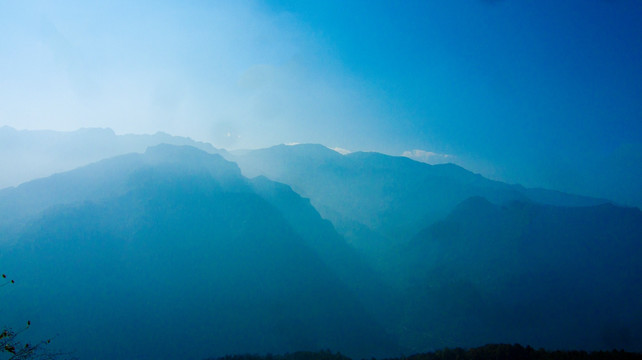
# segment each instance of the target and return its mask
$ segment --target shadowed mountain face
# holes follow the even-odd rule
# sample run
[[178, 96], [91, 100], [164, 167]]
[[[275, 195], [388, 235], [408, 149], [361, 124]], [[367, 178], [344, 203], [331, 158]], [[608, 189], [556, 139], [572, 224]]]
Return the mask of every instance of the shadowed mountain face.
[[[89, 358], [203, 358], [233, 353], [278, 353], [329, 348], [355, 357], [390, 356], [445, 347], [470, 346], [501, 342], [554, 348], [642, 350], [642, 277], [642, 266], [637, 258], [642, 251], [642, 214], [638, 208], [622, 208], [599, 200], [489, 181], [454, 165], [431, 166], [402, 158], [373, 153], [340, 154], [319, 145], [282, 146], [225, 157], [237, 159], [246, 176], [266, 175], [247, 179], [237, 165], [219, 156], [186, 146], [158, 145], [141, 154], [124, 155], [0, 191], [0, 265], [19, 282], [2, 298], [8, 324], [23, 323], [26, 315], [35, 325], [28, 331], [35, 339], [59, 334], [55, 344]], [[379, 266], [376, 273], [358, 256], [364, 252]], [[354, 246], [335, 230], [334, 223]]]
[[[0, 255], [3, 270], [19, 281], [5, 299], [9, 322], [22, 322], [28, 313], [34, 325], [31, 337], [59, 335], [55, 342], [62, 348], [77, 350], [77, 355], [86, 358], [178, 358], [195, 359], [241, 352], [276, 352], [332, 348], [356, 356], [395, 354], [397, 349], [344, 280], [358, 283], [359, 276], [370, 276], [359, 261], [327, 222], [322, 221], [311, 206], [285, 186], [262, 179], [251, 182], [241, 176], [237, 165], [195, 149], [160, 146], [148, 150], [145, 154], [123, 156], [0, 192], [3, 216], [11, 214], [13, 208], [21, 209], [17, 220], [3, 224], [12, 231], [3, 232]], [[328, 243], [317, 244], [317, 233], [329, 236]]]
[[579, 208], [544, 206], [531, 203], [515, 202], [503, 206], [495, 205], [482, 198], [471, 198], [458, 206], [446, 219], [427, 228], [414, 238], [407, 248], [408, 268], [412, 282], [408, 296], [408, 327], [437, 343], [469, 346], [494, 341], [519, 342], [556, 349], [596, 349], [623, 348], [640, 351], [642, 342], [642, 265], [639, 260], [642, 249], [642, 212], [636, 208], [621, 208], [609, 204]]
[[189, 145], [211, 153], [221, 153], [225, 151], [216, 149], [209, 144], [195, 141], [188, 138], [159, 133], [152, 135], [117, 135], [110, 129], [89, 128], [71, 132], [16, 130], [10, 127], [0, 127], [0, 168], [2, 172], [0, 179], [0, 189], [11, 186], [17, 186], [24, 182], [77, 168], [109, 157], [136, 152], [141, 153], [145, 151], [147, 147], [158, 145], [163, 143], [177, 145]]
[[472, 196], [482, 196], [497, 204], [518, 200], [523, 201], [531, 200], [553, 205], [578, 206], [596, 205], [605, 201], [538, 189], [526, 189], [522, 187], [489, 180], [455, 165], [430, 165], [405, 158], [373, 153], [360, 152], [342, 155], [321, 145], [302, 145], [290, 146], [280, 145], [268, 149], [256, 150], [237, 155], [227, 155], [229, 159], [236, 161], [247, 176], [265, 175], [271, 179], [288, 184], [304, 197], [309, 197], [312, 203], [324, 217], [331, 220], [340, 232], [358, 248], [373, 252], [375, 257], [389, 251], [389, 246], [407, 241], [424, 227], [443, 218], [462, 201]]
[[[124, 155], [115, 160], [105, 160], [64, 173], [57, 174], [23, 184], [15, 188], [8, 188], [0, 191], [0, 224], [11, 223], [35, 214], [54, 205], [70, 204], [87, 200], [94, 201], [120, 195], [141, 186], [141, 182], [148, 181], [160, 165], [167, 176], [183, 174], [188, 175], [208, 174], [218, 179], [217, 187], [237, 191], [248, 188], [237, 166], [224, 160], [219, 156], [213, 156], [192, 147], [181, 147], [179, 152], [171, 145], [159, 145], [148, 150], [145, 155], [137, 154]], [[163, 178], [160, 173], [156, 178]]]

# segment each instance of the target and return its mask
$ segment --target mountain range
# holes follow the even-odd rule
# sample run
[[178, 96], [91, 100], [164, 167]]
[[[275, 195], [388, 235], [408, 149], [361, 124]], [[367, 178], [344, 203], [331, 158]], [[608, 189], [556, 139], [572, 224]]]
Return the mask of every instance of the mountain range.
[[359, 152], [343, 155], [321, 145], [305, 145], [288, 146], [283, 145], [235, 154], [224, 154], [229, 160], [237, 162], [246, 176], [250, 177], [260, 175], [287, 184], [304, 197], [308, 197], [323, 217], [331, 220], [337, 229], [354, 246], [375, 259], [379, 259], [396, 246], [409, 240], [426, 226], [445, 217], [461, 202], [472, 196], [481, 196], [497, 204], [513, 201], [530, 201], [559, 206], [583, 206], [601, 204], [609, 201], [541, 189], [527, 189], [518, 185], [511, 185], [487, 179], [453, 164], [431, 165], [414, 161], [404, 157], [397, 157], [371, 152]]
[[[642, 267], [637, 258], [642, 249], [642, 212], [637, 208], [619, 206], [611, 201], [492, 181], [452, 164], [428, 165], [405, 158], [362, 152], [343, 155], [320, 145], [294, 145], [232, 153], [170, 135], [133, 136], [126, 142], [106, 129], [71, 135], [74, 140], [52, 140], [61, 134], [39, 133], [44, 139], [39, 149], [12, 147], [16, 159], [36, 159], [49, 145], [52, 158], [60, 158], [77, 143], [104, 144], [109, 150], [70, 155], [73, 168], [41, 174], [46, 176], [0, 190], [0, 269], [19, 281], [6, 294], [7, 322], [16, 323], [28, 315], [35, 325], [30, 330], [35, 337], [58, 334], [55, 340], [62, 347], [75, 351], [83, 358], [207, 358], [233, 353], [278, 353], [329, 348], [354, 357], [391, 356], [440, 348], [504, 342], [559, 349], [623, 349], [642, 352]], [[32, 135], [4, 127], [0, 133], [17, 141]], [[161, 144], [165, 138], [179, 144]]]
[[[310, 205], [285, 186], [263, 179], [249, 180], [243, 177], [235, 164], [193, 148], [158, 145], [141, 154], [125, 155], [2, 191], [2, 216], [12, 221], [5, 221], [0, 260], [6, 272], [19, 279], [29, 279], [29, 286], [16, 288], [7, 306], [16, 314], [29, 314], [46, 328], [54, 328], [60, 335], [60, 344], [78, 351], [78, 355], [89, 358], [195, 358], [241, 352], [269, 352], [294, 351], [301, 348], [337, 348], [356, 355], [389, 351], [396, 346], [343, 279], [348, 278], [362, 285], [358, 258], [327, 222], [322, 220]], [[299, 222], [294, 225], [289, 222], [294, 217]]]

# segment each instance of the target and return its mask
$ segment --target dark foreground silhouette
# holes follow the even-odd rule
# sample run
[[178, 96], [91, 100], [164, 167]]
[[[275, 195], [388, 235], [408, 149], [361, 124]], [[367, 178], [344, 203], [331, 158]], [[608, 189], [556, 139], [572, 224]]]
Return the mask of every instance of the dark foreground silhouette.
[[[433, 352], [405, 356], [384, 360], [573, 360], [577, 359], [588, 360], [609, 360], [618, 359], [635, 360], [642, 359], [642, 353], [635, 353], [618, 350], [589, 352], [583, 351], [550, 351], [542, 349], [537, 350], [529, 346], [502, 344], [490, 344], [484, 346], [467, 349], [458, 348], [452, 349], [447, 348]], [[264, 355], [230, 355], [223, 357], [206, 359], [210, 360], [350, 360], [350, 358], [340, 353], [333, 353], [328, 350], [314, 352], [298, 352], [281, 355], [274, 355], [270, 354]]]

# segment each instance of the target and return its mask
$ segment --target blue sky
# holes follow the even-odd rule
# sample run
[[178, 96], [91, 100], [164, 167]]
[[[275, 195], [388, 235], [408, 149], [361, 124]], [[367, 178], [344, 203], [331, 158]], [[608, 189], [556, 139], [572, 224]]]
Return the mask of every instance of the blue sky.
[[[642, 144], [642, 2], [618, 0], [518, 1], [485, 0], [413, 1], [139, 1], [112, 1], [97, 5], [90, 2], [0, 1], [0, 124], [18, 128], [71, 130], [81, 127], [111, 127], [118, 133], [150, 133], [161, 131], [207, 141], [224, 148], [254, 148], [293, 142], [312, 142], [352, 150], [372, 150], [398, 155], [405, 153], [430, 161], [453, 161], [495, 179], [598, 195], [597, 186], [586, 179], [597, 165], [619, 160], [619, 170], [628, 171], [626, 160], [641, 158]], [[640, 164], [629, 164], [633, 172], [632, 180], [640, 173]]]

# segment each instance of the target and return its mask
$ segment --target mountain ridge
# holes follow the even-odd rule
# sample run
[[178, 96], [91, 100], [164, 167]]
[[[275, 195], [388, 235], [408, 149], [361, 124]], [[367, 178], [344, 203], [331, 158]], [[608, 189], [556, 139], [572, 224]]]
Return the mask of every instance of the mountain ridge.
[[342, 155], [320, 145], [281, 145], [270, 148], [244, 152], [243, 154], [226, 154], [226, 158], [237, 163], [246, 176], [263, 175], [273, 180], [288, 184], [297, 192], [310, 200], [323, 217], [332, 221], [341, 234], [362, 250], [380, 253], [388, 250], [382, 248], [372, 249], [370, 244], [375, 242], [372, 238], [382, 237], [387, 244], [401, 243], [410, 239], [422, 228], [445, 217], [457, 204], [471, 196], [482, 196], [498, 204], [515, 200], [527, 200], [562, 205], [587, 206], [608, 201], [544, 190], [528, 189], [518, 185], [511, 185], [487, 179], [453, 164], [430, 165], [402, 157], [396, 157], [378, 153], [358, 152]]
[[[15, 292], [8, 304], [19, 313], [31, 313], [47, 328], [72, 336], [66, 343], [90, 355], [88, 344], [108, 358], [160, 356], [162, 351], [193, 359], [245, 351], [281, 352], [330, 347], [356, 357], [424, 351], [445, 346], [473, 346], [481, 342], [518, 342], [547, 347], [606, 348], [612, 345], [632, 349], [642, 333], [642, 309], [632, 300], [642, 295], [638, 280], [642, 270], [635, 254], [642, 252], [642, 211], [606, 203], [577, 207], [564, 194], [544, 193], [569, 206], [538, 203], [529, 198], [522, 188], [488, 180], [454, 165], [430, 166], [377, 153], [339, 154], [319, 145], [277, 147], [277, 157], [268, 149], [255, 161], [262, 166], [280, 163], [283, 183], [264, 176], [244, 177], [251, 156], [236, 163], [192, 147], [161, 144], [140, 153], [122, 155], [0, 191], [0, 259], [4, 270], [32, 284]], [[156, 342], [166, 329], [181, 329], [180, 342], [194, 348], [187, 357], [176, 344], [163, 345]], [[124, 344], [119, 351], [89, 336], [92, 332]], [[435, 205], [444, 216], [427, 220], [424, 211]], [[133, 339], [156, 350], [145, 352], [129, 342]], [[353, 218], [343, 219], [341, 212], [359, 208]], [[336, 191], [335, 197], [328, 200], [323, 217], [323, 196]], [[287, 179], [309, 190], [300, 195]], [[415, 211], [410, 223], [398, 220]], [[373, 216], [363, 223], [350, 221]], [[334, 201], [345, 208], [331, 209]], [[297, 168], [285, 160], [296, 159]], [[113, 330], [122, 324], [123, 334]]]
[[24, 182], [70, 170], [107, 158], [134, 152], [141, 153], [145, 151], [147, 147], [165, 143], [177, 145], [189, 145], [211, 153], [224, 153], [224, 150], [214, 148], [211, 144], [195, 141], [189, 138], [174, 136], [161, 132], [151, 135], [137, 135], [133, 134], [117, 135], [111, 128], [84, 128], [74, 131], [67, 132], [48, 130], [18, 130], [8, 126], [2, 126], [0, 130], [0, 169], [3, 169], [4, 176], [0, 178], [0, 189], [7, 187], [15, 187]]
[[[374, 305], [364, 305], [363, 301], [369, 275], [334, 229], [317, 214], [314, 209], [287, 186], [264, 179], [252, 180], [243, 177], [235, 164], [193, 148], [160, 145], [141, 154], [120, 156], [63, 174], [34, 182], [45, 191], [54, 180], [79, 178], [67, 193], [57, 193], [51, 202], [26, 212], [24, 224], [19, 229], [1, 234], [0, 253], [3, 269], [30, 286], [15, 289], [7, 303], [13, 314], [30, 313], [46, 329], [57, 329], [61, 346], [77, 350], [81, 355], [102, 358], [154, 358], [171, 356], [192, 359], [240, 351], [266, 352], [333, 347], [356, 356], [365, 356], [372, 353], [391, 354], [398, 350], [395, 343], [371, 313]], [[20, 191], [30, 192], [29, 185], [3, 190], [3, 218], [22, 200]], [[106, 167], [114, 183], [95, 183], [82, 177], [84, 171], [94, 171], [96, 167]], [[75, 201], [65, 201], [65, 196], [91, 188], [89, 194], [103, 194], [96, 199], [76, 195]], [[181, 329], [169, 345], [163, 337], [171, 329]], [[301, 224], [291, 224], [292, 216], [302, 216]], [[366, 284], [353, 288], [360, 278]]]

